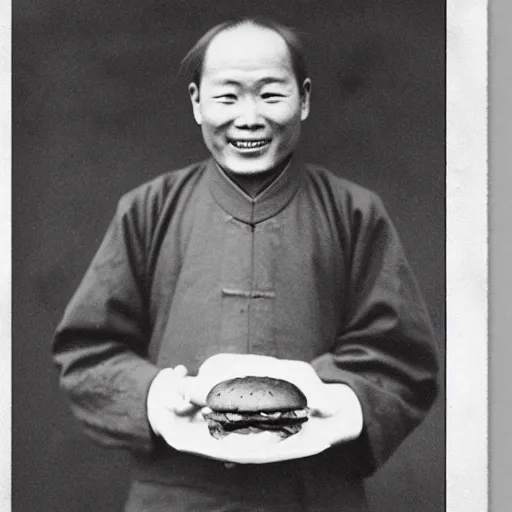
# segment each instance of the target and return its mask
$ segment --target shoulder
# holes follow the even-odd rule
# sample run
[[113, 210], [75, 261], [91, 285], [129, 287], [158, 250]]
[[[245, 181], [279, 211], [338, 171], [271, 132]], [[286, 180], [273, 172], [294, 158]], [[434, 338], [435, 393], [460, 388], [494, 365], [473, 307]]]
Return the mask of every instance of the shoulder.
[[123, 214], [131, 212], [148, 213], [161, 210], [170, 198], [193, 188], [193, 185], [202, 177], [206, 165], [205, 161], [193, 163], [185, 167], [170, 171], [143, 183], [122, 195], [118, 203], [118, 213]]
[[359, 240], [366, 243], [377, 240], [384, 248], [384, 240], [393, 241], [394, 247], [398, 247], [400, 243], [398, 234], [393, 222], [382, 200], [376, 192], [343, 177], [338, 176], [321, 166], [308, 164], [306, 167], [307, 171], [308, 188], [312, 188], [314, 196], [313, 201], [318, 202], [337, 226], [344, 230], [344, 237], [356, 244]]
[[315, 195], [321, 195], [324, 200], [328, 201], [331, 205], [335, 205], [344, 210], [367, 212], [367, 213], [385, 210], [380, 197], [375, 191], [338, 175], [326, 168], [315, 164], [305, 164], [307, 186], [315, 191]]

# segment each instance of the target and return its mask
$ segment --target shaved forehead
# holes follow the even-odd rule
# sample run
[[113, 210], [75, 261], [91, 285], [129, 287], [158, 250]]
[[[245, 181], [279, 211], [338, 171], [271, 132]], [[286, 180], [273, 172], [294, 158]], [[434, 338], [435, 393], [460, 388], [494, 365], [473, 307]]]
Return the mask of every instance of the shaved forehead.
[[216, 35], [210, 43], [206, 52], [204, 62], [204, 72], [218, 72], [222, 70], [227, 70], [234, 65], [239, 69], [251, 70], [262, 65], [277, 66], [283, 68], [283, 71], [292, 71], [292, 64], [290, 54], [285, 40], [274, 30], [247, 23], [226, 30]]
[[[215, 26], [202, 35], [183, 59], [180, 72], [188, 83], [192, 82], [200, 86], [202, 79], [207, 51], [210, 66], [222, 66], [220, 56], [229, 54], [230, 58], [235, 58], [235, 52], [238, 53], [238, 64], [242, 63], [243, 59], [249, 61], [249, 57], [256, 57], [258, 51], [264, 50], [260, 40], [272, 41], [271, 45], [265, 44], [265, 52], [270, 49], [273, 56], [285, 66], [291, 66], [298, 85], [300, 89], [308, 76], [305, 63], [304, 50], [298, 33], [292, 28], [270, 19], [259, 16], [252, 18], [243, 18], [226, 21]], [[209, 53], [210, 47], [215, 41], [215, 45]], [[284, 42], [285, 53], [282, 46]]]

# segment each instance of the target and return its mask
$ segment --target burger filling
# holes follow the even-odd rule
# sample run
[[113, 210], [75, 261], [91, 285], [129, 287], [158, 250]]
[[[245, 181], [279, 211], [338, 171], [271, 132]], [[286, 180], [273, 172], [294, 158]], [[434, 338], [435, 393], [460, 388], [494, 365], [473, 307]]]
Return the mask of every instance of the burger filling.
[[308, 420], [307, 414], [307, 408], [289, 411], [261, 412], [217, 412], [213, 411], [205, 415], [210, 433], [215, 439], [220, 439], [231, 433], [244, 434], [253, 434], [268, 431], [273, 431], [284, 439], [299, 432], [302, 427], [302, 424]]

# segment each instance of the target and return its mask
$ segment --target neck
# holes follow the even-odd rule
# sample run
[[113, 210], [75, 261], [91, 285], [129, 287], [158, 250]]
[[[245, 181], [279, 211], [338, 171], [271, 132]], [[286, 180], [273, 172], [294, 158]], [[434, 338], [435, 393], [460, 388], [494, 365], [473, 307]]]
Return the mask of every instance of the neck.
[[291, 158], [291, 155], [282, 162], [272, 169], [264, 172], [251, 174], [242, 174], [234, 173], [223, 168], [225, 174], [241, 188], [245, 193], [254, 198], [268, 186], [281, 174], [288, 164]]

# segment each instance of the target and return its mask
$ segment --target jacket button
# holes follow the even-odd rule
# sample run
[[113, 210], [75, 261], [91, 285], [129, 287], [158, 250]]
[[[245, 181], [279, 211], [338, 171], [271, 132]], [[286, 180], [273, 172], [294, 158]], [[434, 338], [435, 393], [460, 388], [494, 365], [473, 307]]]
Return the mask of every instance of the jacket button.
[[231, 469], [235, 467], [236, 465], [235, 463], [231, 462], [225, 462], [224, 465], [226, 469]]

